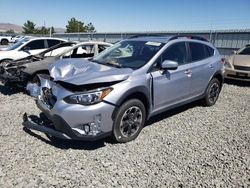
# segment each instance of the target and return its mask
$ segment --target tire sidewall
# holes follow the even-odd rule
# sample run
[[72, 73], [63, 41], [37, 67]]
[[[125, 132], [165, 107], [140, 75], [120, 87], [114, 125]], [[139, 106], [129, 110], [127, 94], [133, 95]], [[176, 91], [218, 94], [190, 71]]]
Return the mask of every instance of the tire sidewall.
[[[219, 96], [221, 89], [221, 84], [217, 78], [213, 78], [209, 83], [209, 84], [206, 91], [205, 98], [205, 105], [207, 106], [211, 106], [215, 104]], [[215, 83], [217, 83], [219, 86], [219, 91], [218, 95], [216, 99], [213, 103], [210, 102], [209, 97], [209, 93], [211, 86]]]
[[[113, 130], [113, 136], [116, 141], [120, 143], [123, 143], [131, 141], [135, 139], [139, 135], [141, 131], [144, 126], [146, 118], [146, 110], [144, 105], [140, 100], [136, 99], [130, 99], [121, 105], [116, 113], [114, 121]], [[135, 135], [134, 135], [130, 137], [124, 137], [121, 132], [120, 129], [120, 125], [122, 117], [125, 112], [128, 108], [133, 107], [131, 106], [135, 106], [139, 108], [141, 108], [140, 109], [142, 113], [142, 121], [141, 125]]]

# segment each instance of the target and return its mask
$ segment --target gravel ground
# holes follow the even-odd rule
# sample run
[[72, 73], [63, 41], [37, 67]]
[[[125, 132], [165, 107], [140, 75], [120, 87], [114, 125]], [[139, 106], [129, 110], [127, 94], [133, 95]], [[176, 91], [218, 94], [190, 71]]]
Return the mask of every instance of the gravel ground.
[[49, 141], [44, 134], [36, 133], [28, 133], [22, 130], [22, 115], [25, 111], [31, 114], [40, 114], [32, 98], [14, 90], [4, 87], [0, 83], [0, 154], [0, 187], [98, 187], [205, 187], [250, 187], [250, 84], [242, 85], [231, 84], [224, 84], [222, 92], [216, 105], [212, 107], [202, 107], [195, 103], [161, 114], [151, 119], [135, 141], [124, 144], [115, 144], [108, 139], [95, 142], [75, 142], [71, 141], [54, 144]]

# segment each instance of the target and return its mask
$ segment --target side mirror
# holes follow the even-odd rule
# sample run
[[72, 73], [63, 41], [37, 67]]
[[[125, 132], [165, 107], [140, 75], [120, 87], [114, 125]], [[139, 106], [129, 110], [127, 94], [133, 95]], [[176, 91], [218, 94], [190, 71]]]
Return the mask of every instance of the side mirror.
[[31, 47], [26, 46], [25, 45], [22, 49], [22, 51], [29, 53], [31, 52], [29, 52], [30, 48]]
[[169, 70], [176, 70], [178, 67], [178, 63], [174, 61], [168, 60], [166, 60], [162, 62], [161, 67], [162, 69]]
[[231, 55], [237, 54], [237, 50], [236, 52], [235, 50], [231, 52]]

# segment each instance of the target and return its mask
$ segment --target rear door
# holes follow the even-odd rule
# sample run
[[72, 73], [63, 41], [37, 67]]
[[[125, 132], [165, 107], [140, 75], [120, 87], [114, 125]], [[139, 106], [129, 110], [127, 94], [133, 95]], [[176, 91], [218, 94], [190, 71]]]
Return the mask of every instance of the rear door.
[[190, 55], [190, 62], [192, 75], [191, 84], [190, 94], [193, 96], [197, 96], [202, 94], [204, 93], [209, 81], [211, 77], [215, 72], [216, 68], [216, 61], [213, 57], [214, 52], [213, 48], [210, 47], [204, 44], [196, 42], [188, 42], [189, 49]]
[[[153, 78], [153, 104], [154, 108], [153, 111], [157, 111], [185, 100], [190, 97], [190, 86], [191, 82], [189, 72], [190, 68], [190, 64], [187, 64], [188, 56], [187, 51], [187, 47], [185, 42], [180, 42], [172, 45], [165, 50], [155, 63], [151, 70], [151, 75]], [[165, 60], [170, 60], [178, 62], [178, 66], [177, 70], [164, 70], [166, 71], [160, 69], [160, 64]]]
[[[47, 44], [48, 48], [50, 48], [63, 42], [64, 41], [53, 39], [47, 39], [46, 42], [47, 40]], [[66, 47], [67, 48], [63, 47], [60, 47], [62, 48], [58, 48], [54, 50], [49, 53], [46, 54], [46, 56], [55, 56], [61, 53], [66, 49], [68, 48]]]

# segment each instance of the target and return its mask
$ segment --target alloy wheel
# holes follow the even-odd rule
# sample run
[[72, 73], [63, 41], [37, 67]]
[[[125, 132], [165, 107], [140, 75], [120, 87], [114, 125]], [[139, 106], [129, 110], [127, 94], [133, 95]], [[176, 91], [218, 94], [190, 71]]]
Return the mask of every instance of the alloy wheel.
[[120, 126], [121, 131], [120, 129], [121, 134], [125, 137], [131, 137], [136, 134], [139, 129], [140, 129], [142, 122], [142, 112], [140, 108], [136, 106], [131, 106], [133, 107], [128, 108], [124, 113], [121, 119]]

